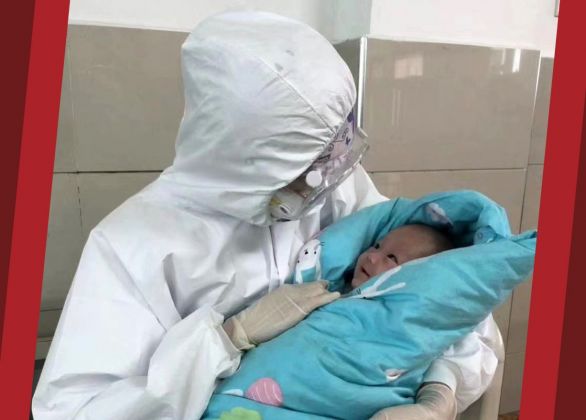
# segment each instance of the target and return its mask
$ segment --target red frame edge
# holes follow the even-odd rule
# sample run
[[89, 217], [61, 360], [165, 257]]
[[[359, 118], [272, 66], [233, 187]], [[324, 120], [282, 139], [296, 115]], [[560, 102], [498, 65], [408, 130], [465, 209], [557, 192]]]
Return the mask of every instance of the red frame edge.
[[[583, 42], [586, 37], [584, 30], [585, 2], [577, 0], [564, 0], [559, 17], [543, 179], [538, 228], [539, 232], [529, 320], [528, 335], [520, 414], [523, 420], [554, 419], [567, 420], [569, 412], [582, 413], [582, 399], [576, 393], [573, 402], [563, 393], [568, 390], [569, 376], [563, 375], [564, 367], [573, 362], [572, 381], [581, 380], [576, 363], [584, 364], [577, 356], [572, 356], [570, 352], [571, 337], [581, 332], [575, 330], [576, 312], [569, 309], [578, 281], [586, 278], [585, 270], [586, 256], [575, 254], [580, 227], [578, 210], [579, 198], [584, 196], [584, 182], [586, 159], [582, 137], [582, 128], [584, 113], [586, 58]], [[581, 347], [572, 349], [574, 353], [581, 352]]]
[[[9, 12], [14, 11], [12, 26], [21, 25], [25, 28], [31, 28], [29, 60], [21, 71], [26, 72], [26, 85], [21, 137], [7, 140], [20, 142], [11, 238], [5, 238], [10, 244], [8, 270], [5, 286], [5, 300], [2, 329], [2, 338], [0, 350], [0, 403], [3, 418], [18, 419], [29, 419], [29, 413], [37, 329], [41, 296], [45, 250], [60, 100], [69, 4], [69, 0], [30, 0], [9, 6]], [[32, 3], [34, 8], [32, 14], [22, 13], [23, 8], [29, 11]], [[4, 159], [14, 159], [13, 155]]]

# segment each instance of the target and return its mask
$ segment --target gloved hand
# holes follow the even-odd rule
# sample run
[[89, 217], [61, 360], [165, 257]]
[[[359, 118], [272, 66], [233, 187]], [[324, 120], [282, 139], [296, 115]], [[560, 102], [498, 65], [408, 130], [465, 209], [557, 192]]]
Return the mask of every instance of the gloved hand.
[[335, 300], [341, 295], [337, 292], [329, 292], [325, 281], [291, 285], [284, 285], [263, 297], [257, 303], [225, 321], [223, 328], [237, 349], [242, 350], [247, 350], [260, 343], [270, 340], [300, 322], [311, 312], [319, 307]]
[[417, 394], [415, 404], [399, 406], [385, 409], [380, 411], [373, 416], [370, 420], [455, 420], [457, 413], [457, 406], [454, 392], [446, 385], [439, 383], [429, 383], [423, 385]]

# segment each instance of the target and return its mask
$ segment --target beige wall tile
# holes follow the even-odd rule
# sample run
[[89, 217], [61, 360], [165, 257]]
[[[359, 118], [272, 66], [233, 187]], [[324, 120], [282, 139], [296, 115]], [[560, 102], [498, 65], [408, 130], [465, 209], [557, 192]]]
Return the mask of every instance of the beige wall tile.
[[76, 172], [75, 151], [75, 136], [73, 118], [73, 108], [71, 94], [71, 80], [69, 51], [69, 47], [67, 44], [65, 54], [64, 70], [63, 72], [60, 105], [57, 139], [55, 154], [54, 172]]
[[513, 231], [518, 231], [520, 225], [524, 185], [525, 187], [525, 169], [513, 169], [511, 170], [471, 170], [449, 171], [426, 171], [379, 173], [370, 174], [380, 192], [389, 197], [401, 196], [415, 198], [432, 192], [462, 189], [474, 189], [488, 196], [506, 208]]
[[35, 357], [35, 360], [45, 359], [47, 355], [52, 341], [51, 339], [43, 338], [39, 338], [37, 341]]
[[[526, 345], [528, 321], [530, 305], [532, 282], [528, 281], [521, 285], [515, 290], [512, 301], [507, 348], [507, 352], [512, 353], [524, 352]], [[542, 179], [543, 165], [529, 165], [527, 172], [525, 193], [521, 226], [522, 230], [533, 229], [537, 227], [541, 187]]]
[[522, 218], [522, 229], [524, 230], [537, 228], [541, 193], [543, 170], [543, 165], [529, 165], [527, 171], [526, 187], [525, 194]]
[[175, 32], [137, 29], [70, 25], [69, 32], [72, 85], [72, 95], [75, 113], [75, 129], [78, 139], [77, 152], [77, 163], [80, 171], [161, 170], [171, 163], [174, 152], [174, 143], [183, 111], [183, 97], [180, 74], [180, 47], [187, 34]]
[[364, 112], [366, 129], [371, 145], [371, 153], [365, 158], [365, 168], [370, 171], [398, 171], [407, 170], [524, 168], [528, 159], [539, 56], [538, 51], [413, 42], [401, 42], [368, 38]]
[[82, 237], [79, 201], [78, 197], [77, 174], [54, 174], [48, 231], [41, 305], [41, 310], [57, 309], [61, 308], [63, 304], [74, 274], [81, 253]]
[[506, 349], [508, 353], [517, 353], [524, 352], [526, 347], [529, 312], [531, 296], [532, 282], [533, 281], [529, 280], [520, 285], [514, 292], [512, 303], [509, 328], [508, 344]]
[[498, 326], [502, 336], [505, 347], [506, 352], [508, 348], [508, 340], [510, 319], [510, 315], [512, 300], [512, 295], [501, 305], [493, 311], [493, 315], [494, 319]]
[[41, 338], [45, 338], [53, 336], [61, 314], [62, 310], [49, 310], [47, 311], [41, 311], [39, 321], [37, 336]]
[[131, 196], [158, 177], [159, 173], [81, 173], [79, 177], [80, 198], [84, 243], [87, 238], [91, 229], [113, 210]]
[[340, 55], [345, 61], [349, 68], [353, 76], [355, 85], [358, 92], [359, 81], [358, 74], [359, 76], [360, 60], [360, 38], [345, 41], [334, 45], [337, 51]]
[[515, 354], [511, 354], [506, 357], [503, 383], [500, 406], [500, 413], [508, 413], [518, 411], [520, 407], [520, 403], [522, 384], [525, 353], [517, 353]]
[[538, 82], [534, 115], [530, 153], [529, 159], [529, 163], [534, 164], [543, 164], [545, 148], [551, 90], [553, 71], [553, 58], [542, 58], [541, 63]]

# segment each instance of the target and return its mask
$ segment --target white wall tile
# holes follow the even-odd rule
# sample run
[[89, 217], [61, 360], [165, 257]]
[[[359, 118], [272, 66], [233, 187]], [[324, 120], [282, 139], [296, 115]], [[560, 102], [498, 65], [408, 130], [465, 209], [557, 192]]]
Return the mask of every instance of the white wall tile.
[[80, 211], [78, 196], [77, 175], [73, 174], [54, 174], [53, 179], [53, 184], [45, 261], [41, 309], [45, 310], [52, 309], [58, 309], [62, 307], [81, 254], [82, 238]]
[[103, 218], [127, 199], [159, 176], [159, 173], [80, 173], [79, 178], [80, 197], [84, 244], [92, 228], [99, 223]]

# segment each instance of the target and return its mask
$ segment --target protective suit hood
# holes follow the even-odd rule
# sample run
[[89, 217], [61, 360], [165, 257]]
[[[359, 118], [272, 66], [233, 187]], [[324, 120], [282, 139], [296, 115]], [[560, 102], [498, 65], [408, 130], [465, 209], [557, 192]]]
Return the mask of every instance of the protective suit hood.
[[347, 66], [327, 40], [307, 25], [269, 13], [241, 12], [217, 15], [202, 22], [182, 45], [182, 71], [185, 94], [185, 109], [176, 144], [176, 156], [172, 166], [161, 175], [162, 182], [173, 184], [173, 189], [193, 204], [217, 211], [257, 225], [270, 225], [269, 202], [275, 191], [293, 181], [317, 158], [334, 136], [353, 106], [356, 94], [352, 76]]

